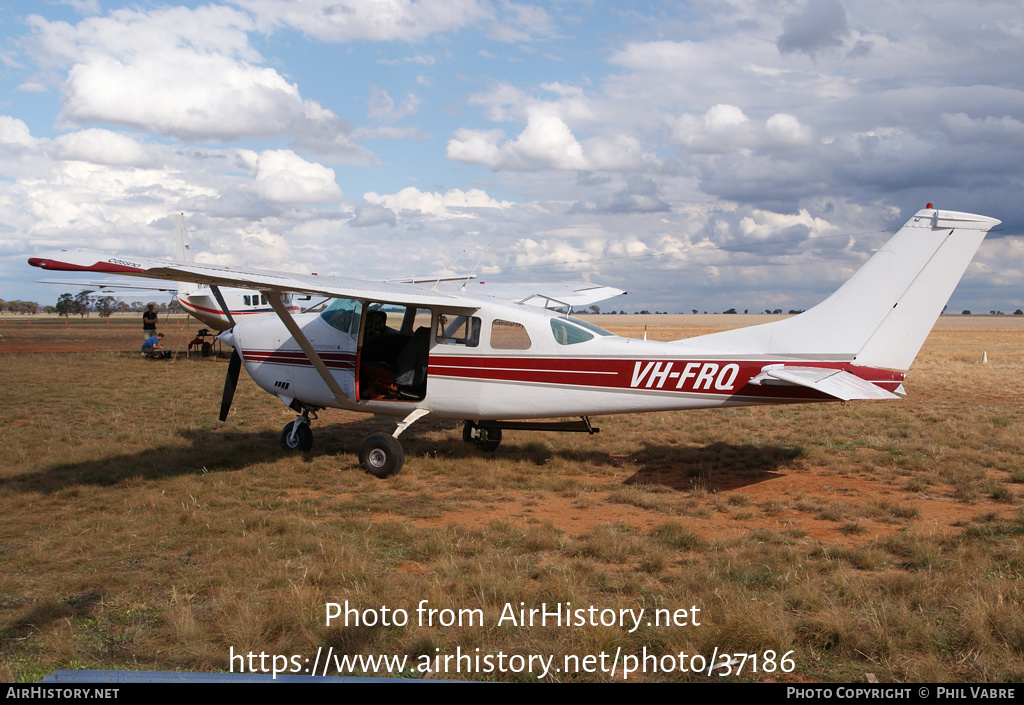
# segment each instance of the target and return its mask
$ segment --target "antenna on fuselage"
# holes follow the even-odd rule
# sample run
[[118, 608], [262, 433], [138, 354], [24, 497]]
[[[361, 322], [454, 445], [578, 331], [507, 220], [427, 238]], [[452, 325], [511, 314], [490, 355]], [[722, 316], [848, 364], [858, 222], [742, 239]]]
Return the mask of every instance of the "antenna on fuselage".
[[460, 288], [460, 292], [465, 292], [467, 282], [475, 277], [475, 273], [477, 269], [481, 263], [489, 248], [489, 244], [488, 244], [471, 271], [464, 281], [462, 286]]

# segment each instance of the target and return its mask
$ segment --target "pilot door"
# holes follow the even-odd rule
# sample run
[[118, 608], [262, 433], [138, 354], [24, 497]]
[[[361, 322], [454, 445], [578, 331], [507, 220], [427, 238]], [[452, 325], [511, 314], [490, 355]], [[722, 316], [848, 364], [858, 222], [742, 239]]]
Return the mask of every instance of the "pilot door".
[[423, 400], [426, 394], [428, 362], [431, 340], [432, 313], [427, 309], [389, 303], [367, 302], [361, 314], [361, 332], [357, 358], [357, 392], [359, 401], [380, 401], [413, 402]]

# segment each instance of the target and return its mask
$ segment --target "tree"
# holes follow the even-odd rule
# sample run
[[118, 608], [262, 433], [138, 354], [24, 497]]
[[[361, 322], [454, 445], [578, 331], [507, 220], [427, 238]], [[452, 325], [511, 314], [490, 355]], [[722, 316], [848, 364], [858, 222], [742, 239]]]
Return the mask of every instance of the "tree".
[[108, 318], [116, 309], [118, 301], [114, 297], [110, 296], [99, 297], [95, 302], [96, 310], [101, 317]]
[[71, 314], [76, 312], [76, 302], [73, 295], [69, 293], [65, 293], [60, 295], [55, 307], [57, 314], [66, 318]]
[[1014, 311], [1014, 315], [1024, 315], [1024, 310], [1020, 309], [1018, 309]]
[[92, 290], [82, 290], [75, 297], [76, 309], [74, 312], [84, 318], [89, 312], [92, 302]]
[[591, 305], [589, 308], [590, 312], [594, 314], [600, 314], [600, 307], [596, 305]]

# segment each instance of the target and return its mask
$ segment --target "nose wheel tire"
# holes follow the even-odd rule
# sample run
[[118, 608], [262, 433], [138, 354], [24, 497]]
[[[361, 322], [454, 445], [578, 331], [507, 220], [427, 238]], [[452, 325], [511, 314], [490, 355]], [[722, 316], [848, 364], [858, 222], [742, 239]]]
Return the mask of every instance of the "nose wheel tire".
[[359, 456], [360, 463], [367, 473], [382, 479], [398, 474], [404, 463], [404, 451], [399, 441], [391, 435], [383, 433], [378, 433], [370, 436], [365, 439], [360, 449]]
[[281, 444], [283, 449], [287, 451], [307, 451], [311, 450], [313, 442], [312, 431], [307, 423], [300, 423], [294, 434], [292, 433], [294, 424], [289, 422], [284, 428], [281, 435]]
[[481, 450], [488, 452], [494, 451], [499, 447], [502, 436], [502, 432], [500, 428], [485, 428], [473, 422], [467, 421], [464, 426], [463, 433], [463, 441], [469, 443], [473, 443], [478, 446]]

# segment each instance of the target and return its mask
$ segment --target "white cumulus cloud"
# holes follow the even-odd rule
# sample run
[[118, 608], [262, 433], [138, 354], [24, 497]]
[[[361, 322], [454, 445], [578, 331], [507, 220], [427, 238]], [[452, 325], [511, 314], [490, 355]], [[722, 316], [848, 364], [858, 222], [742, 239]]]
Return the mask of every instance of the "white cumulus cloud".
[[479, 189], [470, 189], [466, 191], [452, 189], [444, 193], [420, 191], [414, 187], [408, 187], [396, 193], [382, 195], [372, 192], [364, 193], [364, 199], [371, 204], [384, 207], [392, 211], [430, 216], [441, 219], [465, 217], [471, 217], [472, 213], [464, 212], [468, 209], [506, 209], [514, 206], [511, 202], [492, 199], [487, 193]]
[[125, 135], [98, 128], [91, 128], [58, 136], [54, 141], [54, 155], [59, 158], [115, 166], [149, 167], [155, 164], [155, 160], [146, 148], [135, 140]]
[[254, 182], [257, 193], [265, 200], [282, 203], [320, 203], [341, 200], [342, 194], [335, 180], [335, 174], [333, 170], [322, 165], [309, 162], [289, 150], [268, 150], [259, 154], [255, 164], [256, 170]]

